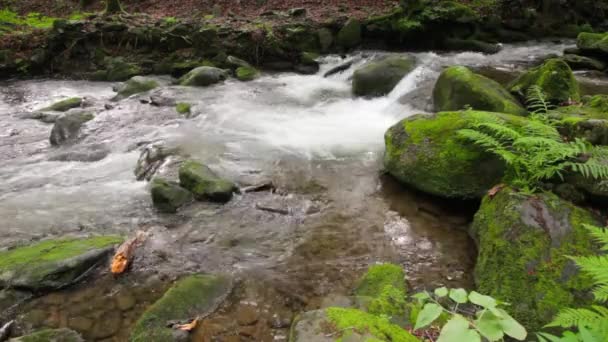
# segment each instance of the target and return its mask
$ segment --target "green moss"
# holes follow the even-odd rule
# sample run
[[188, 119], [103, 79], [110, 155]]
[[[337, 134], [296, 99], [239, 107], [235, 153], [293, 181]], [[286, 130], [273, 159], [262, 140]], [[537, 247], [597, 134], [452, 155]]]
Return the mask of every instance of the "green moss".
[[479, 15], [471, 8], [465, 5], [455, 1], [441, 1], [435, 4], [425, 6], [420, 15], [423, 21], [432, 22], [470, 23], [475, 22], [479, 20]]
[[593, 250], [591, 240], [582, 224], [594, 224], [595, 221], [590, 213], [558, 198], [553, 194], [546, 193], [535, 197], [526, 197], [507, 188], [498, 193], [493, 199], [485, 197], [471, 228], [471, 233], [477, 242], [479, 254], [475, 270], [475, 278], [479, 292], [486, 293], [511, 304], [510, 313], [532, 332], [551, 320], [553, 316], [560, 308], [584, 304], [588, 299], [584, 292], [590, 285], [590, 279], [579, 275], [575, 266], [566, 256], [571, 255], [589, 255]]
[[144, 313], [134, 326], [129, 341], [134, 342], [146, 342], [150, 341], [161, 342], [169, 342], [174, 341], [171, 328], [166, 327], [167, 322], [173, 320], [187, 320], [210, 313], [220, 304], [231, 289], [231, 282], [229, 278], [221, 276], [203, 275], [192, 275], [181, 279]]
[[392, 324], [385, 316], [376, 316], [356, 309], [340, 308], [327, 308], [326, 313], [328, 318], [335, 326], [337, 330], [342, 332], [339, 336], [343, 335], [348, 331], [354, 330], [368, 333], [372, 335], [376, 338], [383, 341], [402, 342], [418, 342], [418, 339], [399, 326]]
[[539, 86], [546, 95], [548, 100], [555, 104], [560, 104], [572, 101], [580, 101], [580, 92], [579, 85], [576, 79], [567, 63], [560, 59], [549, 59], [542, 65], [531, 69], [521, 75], [508, 86], [509, 91], [523, 99], [531, 86]]
[[73, 331], [68, 329], [63, 328], [61, 329], [46, 329], [38, 331], [28, 335], [19, 337], [11, 340], [11, 341], [16, 342], [47, 342], [51, 341], [56, 342], [79, 342], [83, 341], [79, 334]]
[[471, 71], [467, 68], [462, 66], [455, 66], [446, 69], [442, 72], [435, 86], [433, 93], [434, 106], [437, 111], [447, 111], [464, 109], [470, 106], [472, 109], [511, 114], [518, 115], [527, 115], [527, 112], [516, 99], [505, 89], [498, 83], [484, 76], [476, 74]]
[[381, 264], [370, 267], [359, 283], [354, 294], [366, 303], [367, 311], [374, 314], [383, 314], [391, 316], [403, 315], [405, 307], [406, 289], [404, 280], [405, 274], [400, 266], [392, 264]]
[[259, 73], [258, 72], [255, 68], [251, 67], [245, 67], [241, 66], [236, 69], [236, 78], [242, 81], [249, 81], [254, 79], [258, 77]]
[[45, 108], [41, 109], [41, 111], [53, 111], [64, 112], [70, 109], [80, 107], [80, 106], [82, 102], [82, 98], [78, 97], [72, 97], [74, 98], [69, 98], [55, 103]]
[[151, 189], [151, 195], [154, 206], [161, 212], [171, 213], [175, 213], [177, 209], [191, 200], [192, 196], [187, 190], [182, 188], [175, 182], [171, 182], [157, 176], [152, 182]]
[[135, 76], [130, 79], [123, 84], [117, 89], [119, 97], [124, 98], [136, 94], [144, 92], [157, 88], [159, 85], [157, 81], [153, 79], [145, 77], [139, 76]]
[[583, 32], [578, 35], [577, 42], [577, 47], [583, 51], [599, 53], [608, 55], [608, 33], [593, 33]]
[[236, 189], [235, 184], [219, 177], [211, 170], [207, 166], [192, 160], [188, 160], [181, 165], [179, 172], [180, 185], [186, 189], [190, 190], [194, 195], [197, 200], [209, 200], [223, 203], [229, 201], [232, 197], [233, 193]]
[[180, 114], [189, 114], [191, 111], [191, 104], [181, 102], [176, 104], [176, 111]]
[[524, 124], [526, 118], [504, 114], [470, 111], [444, 112], [433, 115], [419, 114], [403, 120], [389, 129], [385, 135], [385, 146], [384, 165], [386, 170], [398, 180], [422, 191], [439, 196], [451, 198], [481, 198], [493, 186], [500, 182], [504, 172], [504, 164], [493, 155], [485, 153], [479, 148], [459, 138], [456, 132], [478, 119], [487, 116], [496, 116], [516, 126]]

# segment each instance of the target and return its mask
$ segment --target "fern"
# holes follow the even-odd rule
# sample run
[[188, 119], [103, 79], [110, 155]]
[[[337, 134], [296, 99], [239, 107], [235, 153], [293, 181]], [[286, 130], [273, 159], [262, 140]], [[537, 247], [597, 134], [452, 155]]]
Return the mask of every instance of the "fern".
[[527, 108], [530, 113], [530, 117], [533, 119], [544, 122], [548, 122], [548, 116], [555, 108], [548, 100], [541, 87], [537, 85], [534, 85], [529, 88], [526, 95], [526, 102]]

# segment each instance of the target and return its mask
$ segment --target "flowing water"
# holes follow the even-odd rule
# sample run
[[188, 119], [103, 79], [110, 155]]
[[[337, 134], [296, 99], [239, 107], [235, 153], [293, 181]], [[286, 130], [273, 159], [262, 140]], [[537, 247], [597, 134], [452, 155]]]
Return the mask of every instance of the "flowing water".
[[[1, 84], [0, 97], [0, 248], [26, 241], [69, 234], [114, 233], [129, 235], [140, 229], [150, 233], [146, 244], [139, 251], [131, 274], [117, 283], [111, 279], [85, 283], [73, 290], [40, 299], [29, 306], [38, 314], [27, 316], [32, 326], [70, 326], [70, 315], [88, 318], [92, 323], [80, 328], [89, 339], [107, 338], [107, 334], [95, 335], [95, 323], [110, 306], [107, 301], [85, 313], [74, 311], [69, 298], [115, 297], [132, 288], [149, 288], [152, 295], [140, 297], [119, 318], [113, 340], [122, 340], [133, 320], [149, 301], [159, 297], [165, 282], [176, 275], [194, 272], [228, 272], [256, 283], [258, 301], [280, 302], [286, 311], [317, 307], [334, 294], [347, 294], [355, 279], [373, 262], [389, 261], [404, 265], [410, 286], [417, 289], [442, 285], [471, 287], [475, 250], [465, 231], [471, 213], [468, 207], [440, 201], [403, 188], [382, 173], [383, 136], [388, 127], [409, 115], [430, 111], [432, 87], [442, 67], [457, 64], [509, 75], [546, 55], [562, 51], [569, 44], [539, 43], [504, 47], [503, 51], [490, 57], [477, 53], [415, 53], [419, 64], [389, 95], [374, 99], [353, 98], [349, 89], [353, 69], [381, 53], [362, 52], [343, 59], [337, 56], [322, 57], [320, 73], [306, 76], [289, 73], [266, 74], [252, 82], [229, 81], [209, 88], [170, 87], [168, 78], [161, 78], [162, 88], [152, 91], [159, 96], [193, 104], [189, 119], [176, 113], [174, 106], [158, 107], [146, 103], [151, 94], [140, 94], [116, 103], [110, 101], [114, 94], [110, 83], [55, 80], [14, 81]], [[240, 194], [225, 206], [195, 202], [174, 215], [160, 215], [153, 210], [146, 181], [136, 181], [133, 171], [143, 145], [160, 142], [175, 147], [242, 186], [271, 181], [278, 191]], [[52, 125], [20, 118], [19, 113], [38, 109], [70, 96], [85, 96], [96, 116], [83, 128], [82, 137], [75, 146], [51, 147], [47, 139]], [[355, 59], [354, 67], [344, 72], [324, 79], [325, 71], [350, 59]], [[84, 151], [97, 151], [93, 161], [69, 161]], [[171, 174], [171, 164], [163, 170]]]

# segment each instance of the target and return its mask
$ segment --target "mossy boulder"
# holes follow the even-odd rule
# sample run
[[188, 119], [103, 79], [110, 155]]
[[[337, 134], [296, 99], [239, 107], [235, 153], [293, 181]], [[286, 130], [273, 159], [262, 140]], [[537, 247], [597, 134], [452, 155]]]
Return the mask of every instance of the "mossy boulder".
[[241, 81], [249, 81], [253, 80], [259, 76], [259, 72], [254, 68], [250, 66], [248, 67], [238, 67], [235, 72], [236, 78], [240, 80]]
[[577, 47], [584, 53], [608, 58], [608, 33], [595, 33], [583, 32], [578, 35], [577, 40]]
[[218, 83], [225, 80], [227, 77], [226, 71], [218, 68], [206, 66], [201, 66], [203, 67], [198, 67], [192, 70], [185, 75], [179, 80], [179, 84], [183, 86], [198, 86], [203, 87]]
[[356, 47], [361, 43], [362, 35], [362, 27], [360, 22], [356, 19], [352, 18], [346, 21], [346, 22], [340, 30], [337, 35], [336, 40], [337, 45], [345, 49], [350, 49]]
[[234, 56], [227, 56], [226, 60], [226, 64], [232, 69], [236, 69], [240, 67], [251, 67], [251, 65], [247, 62], [246, 61], [241, 59]]
[[469, 106], [473, 109], [518, 115], [527, 115], [527, 111], [522, 106], [514, 96], [513, 96], [497, 82], [484, 76], [475, 73], [463, 66], [454, 66], [446, 69], [442, 72], [435, 85], [433, 92], [433, 96], [434, 106], [437, 111], [451, 111], [464, 109]]
[[392, 324], [386, 316], [370, 314], [356, 309], [346, 308], [331, 307], [325, 309], [306, 312], [296, 318], [292, 325], [289, 342], [327, 342], [342, 341], [363, 342], [378, 341], [419, 342], [419, 340], [404, 329], [398, 325]]
[[74, 111], [70, 111], [63, 114], [56, 119], [49, 138], [51, 145], [57, 146], [73, 140], [77, 138], [81, 128], [86, 122], [91, 120], [95, 117], [91, 113], [80, 110], [76, 110]]
[[405, 282], [405, 275], [403, 270], [400, 266], [392, 264], [381, 264], [371, 266], [363, 277], [359, 281], [355, 291], [355, 295], [366, 309], [367, 312], [378, 315], [383, 315], [394, 316], [403, 315], [405, 310], [406, 289]]
[[226, 276], [196, 274], [182, 278], [148, 309], [144, 313], [134, 325], [129, 341], [134, 342], [146, 342], [150, 341], [161, 342], [174, 342], [173, 329], [166, 326], [168, 321], [188, 321], [196, 317], [204, 317], [216, 310], [232, 290], [232, 280]]
[[31, 334], [15, 338], [10, 339], [9, 342], [82, 342], [85, 340], [78, 333], [72, 330], [65, 328], [59, 329], [46, 329], [35, 332]]
[[593, 58], [589, 57], [571, 54], [565, 54], [562, 58], [570, 67], [573, 70], [595, 70], [602, 71], [607, 69], [608, 65], [604, 62], [598, 59]]
[[434, 115], [420, 114], [404, 119], [389, 129], [385, 135], [385, 144], [384, 167], [391, 175], [401, 182], [424, 192], [438, 196], [450, 198], [481, 198], [493, 186], [499, 183], [504, 174], [504, 164], [492, 154], [485, 153], [479, 148], [458, 137], [457, 131], [467, 127], [470, 123], [488, 116], [497, 116], [515, 126], [524, 125], [526, 118], [505, 114], [471, 111], [443, 112]]
[[72, 238], [42, 241], [29, 246], [15, 248], [0, 253], [0, 287], [6, 287], [21, 288], [34, 291], [57, 289], [70, 284], [78, 279], [112, 251], [114, 245], [122, 242], [122, 238], [118, 236], [101, 236], [82, 239]]
[[560, 104], [575, 101], [580, 101], [580, 92], [579, 85], [571, 69], [566, 62], [560, 59], [555, 58], [548, 60], [540, 66], [531, 69], [525, 72], [509, 84], [508, 88], [511, 93], [517, 96], [521, 99], [525, 99], [528, 89], [533, 86], [539, 86], [545, 94], [550, 102], [556, 104]]
[[105, 69], [99, 71], [92, 77], [96, 80], [115, 82], [122, 81], [126, 81], [132, 77], [142, 73], [142, 69], [136, 64], [131, 62], [127, 62], [124, 58], [120, 57], [110, 58], [112, 57], [106, 57], [104, 61]]
[[358, 96], [368, 96], [366, 97], [382, 96], [390, 93], [403, 77], [409, 73], [414, 69], [416, 61], [413, 57], [407, 57], [391, 56], [380, 60], [371, 62], [363, 66], [355, 71], [353, 76], [352, 87], [353, 93]]
[[180, 185], [186, 189], [190, 190], [194, 195], [197, 200], [206, 200], [223, 203], [228, 202], [232, 197], [237, 188], [235, 184], [218, 176], [210, 169], [206, 166], [193, 160], [187, 160], [180, 166], [179, 173]]
[[65, 112], [71, 109], [80, 107], [83, 101], [83, 99], [79, 97], [74, 97], [59, 101], [51, 105], [40, 110], [41, 112], [48, 111]]
[[160, 85], [156, 80], [148, 77], [139, 76], [135, 76], [130, 79], [122, 84], [114, 88], [118, 95], [114, 98], [115, 100], [125, 98], [138, 93], [142, 93], [156, 88]]
[[470, 233], [478, 246], [478, 257], [474, 272], [476, 284], [479, 292], [487, 294], [511, 304], [509, 312], [530, 331], [536, 331], [552, 319], [560, 308], [584, 305], [590, 298], [587, 292], [591, 285], [590, 279], [579, 273], [575, 264], [567, 256], [591, 255], [594, 251], [593, 242], [582, 224], [597, 224], [595, 218], [587, 211], [561, 199], [552, 193], [544, 193], [531, 196], [522, 195], [509, 188], [505, 188], [493, 197], [485, 197], [470, 229]]
[[328, 52], [332, 46], [334, 41], [334, 38], [333, 33], [330, 29], [326, 28], [320, 28], [317, 32], [320, 47], [320, 51], [323, 52]]
[[167, 213], [173, 213], [177, 212], [178, 208], [192, 200], [192, 194], [187, 190], [183, 188], [176, 182], [172, 182], [162, 178], [158, 177], [152, 181], [151, 190], [151, 195], [153, 204], [157, 210]]
[[187, 115], [191, 113], [191, 104], [182, 102], [176, 104], [176, 111], [180, 114]]

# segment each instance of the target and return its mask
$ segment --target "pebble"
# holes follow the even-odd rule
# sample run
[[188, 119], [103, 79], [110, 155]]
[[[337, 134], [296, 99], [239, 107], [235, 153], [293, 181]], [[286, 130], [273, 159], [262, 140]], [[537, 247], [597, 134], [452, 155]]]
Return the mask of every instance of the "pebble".
[[239, 325], [246, 326], [255, 324], [258, 320], [258, 313], [254, 306], [248, 305], [240, 305], [237, 311], [237, 316], [236, 314], [237, 321]]

